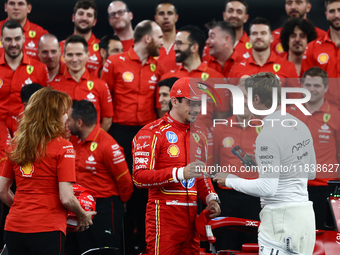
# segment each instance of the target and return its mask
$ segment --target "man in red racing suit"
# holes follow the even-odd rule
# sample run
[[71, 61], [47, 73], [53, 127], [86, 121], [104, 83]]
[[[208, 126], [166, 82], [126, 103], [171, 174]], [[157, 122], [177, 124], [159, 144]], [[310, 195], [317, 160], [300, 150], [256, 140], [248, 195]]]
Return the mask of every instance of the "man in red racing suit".
[[[189, 76], [175, 82], [170, 93], [172, 108], [164, 117], [145, 126], [138, 132], [133, 141], [133, 154], [134, 160], [133, 181], [138, 188], [149, 188], [149, 195], [146, 214], [146, 232], [147, 254], [199, 254], [199, 240], [195, 228], [195, 220], [197, 216], [197, 196], [208, 205], [207, 209], [211, 211], [210, 217], [215, 217], [220, 214], [219, 199], [215, 192], [210, 179], [204, 178], [202, 172], [194, 171], [199, 167], [204, 168], [207, 155], [207, 149], [206, 137], [200, 129], [193, 124], [200, 111], [200, 101], [194, 101], [200, 98], [200, 90], [191, 85]], [[196, 95], [190, 95], [190, 91], [198, 91]]]

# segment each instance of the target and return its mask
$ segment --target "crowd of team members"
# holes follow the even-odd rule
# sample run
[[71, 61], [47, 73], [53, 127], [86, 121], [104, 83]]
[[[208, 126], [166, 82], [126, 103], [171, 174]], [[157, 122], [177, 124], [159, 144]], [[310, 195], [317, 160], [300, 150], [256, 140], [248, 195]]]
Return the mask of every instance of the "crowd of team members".
[[[133, 30], [131, 23], [133, 15], [126, 2], [114, 1], [108, 6], [108, 20], [115, 33], [105, 36], [99, 41], [92, 32], [92, 28], [96, 25], [98, 10], [93, 1], [79, 0], [75, 5], [72, 17], [74, 23], [74, 35], [59, 43], [57, 37], [26, 19], [32, 8], [29, 0], [7, 0], [4, 7], [9, 17], [1, 22], [1, 51], [0, 51], [0, 129], [1, 129], [1, 158], [5, 158], [5, 150], [17, 127], [17, 120], [24, 108], [20, 98], [21, 88], [33, 82], [43, 86], [50, 86], [68, 93], [74, 100], [85, 100], [92, 102], [97, 113], [97, 126], [93, 132], [99, 132], [99, 126], [109, 133], [118, 144], [115, 149], [106, 144], [105, 140], [94, 134], [89, 141], [99, 146], [87, 153], [77, 156], [79, 173], [92, 167], [92, 158], [103, 160], [102, 166], [113, 173], [127, 174], [126, 180], [131, 183], [128, 168], [132, 175], [133, 161], [131, 144], [134, 137], [143, 126], [162, 116], [169, 110], [170, 90], [176, 79], [188, 76], [207, 85], [215, 83], [214, 78], [220, 78], [222, 82], [239, 85], [247, 99], [247, 93], [242, 85], [242, 79], [258, 72], [272, 72], [279, 78], [283, 87], [303, 87], [311, 92], [311, 100], [305, 105], [312, 115], [306, 116], [293, 106], [287, 111], [301, 119], [309, 128], [313, 136], [318, 164], [339, 165], [340, 124], [339, 116], [340, 92], [337, 79], [340, 73], [338, 66], [338, 48], [340, 44], [340, 0], [325, 0], [326, 17], [330, 25], [329, 30], [326, 32], [313, 26], [307, 18], [311, 5], [308, 0], [286, 0], [285, 8], [289, 17], [282, 27], [273, 31], [268, 20], [260, 17], [251, 19], [249, 37], [243, 26], [249, 20], [247, 1], [242, 0], [230, 0], [226, 2], [223, 21], [210, 23], [207, 39], [201, 28], [191, 25], [176, 29], [178, 16], [175, 5], [171, 1], [160, 1], [156, 5], [154, 20], [141, 20]], [[231, 152], [231, 148], [239, 144], [247, 153], [254, 154], [256, 137], [261, 132], [260, 128], [241, 126], [245, 119], [246, 123], [253, 118], [245, 102], [245, 114], [230, 116], [229, 106], [234, 106], [228, 91], [216, 90], [223, 103], [208, 101], [207, 114], [199, 116], [195, 124], [205, 131], [208, 142], [208, 165], [214, 164], [242, 167], [239, 161]], [[145, 248], [144, 233], [145, 210], [148, 197], [145, 190], [136, 190], [132, 193], [132, 187], [126, 187], [130, 195], [120, 194], [120, 175], [103, 175], [98, 181], [87, 183], [86, 178], [76, 180], [86, 187], [97, 191], [99, 198], [105, 199], [112, 196], [120, 196], [121, 201], [127, 201], [125, 214], [126, 248], [137, 246], [143, 250]], [[245, 195], [230, 189], [215, 187], [221, 199], [222, 215], [258, 219], [259, 199]], [[313, 201], [317, 219], [317, 228], [323, 228], [325, 199], [330, 191], [326, 182], [337, 177], [333, 175], [318, 175], [315, 180], [309, 182], [309, 197]], [[239, 248], [239, 236], [228, 233], [228, 238], [220, 238], [217, 243], [218, 248]], [[212, 128], [212, 119], [227, 119], [239, 123], [230, 128], [218, 124], [216, 128]], [[72, 134], [79, 135], [88, 125], [83, 119], [79, 125], [75, 117], [74, 127], [77, 127]], [[110, 179], [114, 192], [109, 192], [101, 187], [105, 178]], [[125, 154], [124, 166], [115, 165], [122, 157], [121, 145]], [[104, 153], [103, 148], [114, 151], [103, 158], [98, 152]], [[114, 164], [106, 165], [109, 157]], [[88, 136], [79, 138], [87, 142]], [[293, 94], [292, 97], [301, 97], [301, 95]], [[102, 145], [96, 139], [103, 139]], [[132, 233], [137, 229], [137, 236]], [[222, 18], [217, 15], [216, 20]]]

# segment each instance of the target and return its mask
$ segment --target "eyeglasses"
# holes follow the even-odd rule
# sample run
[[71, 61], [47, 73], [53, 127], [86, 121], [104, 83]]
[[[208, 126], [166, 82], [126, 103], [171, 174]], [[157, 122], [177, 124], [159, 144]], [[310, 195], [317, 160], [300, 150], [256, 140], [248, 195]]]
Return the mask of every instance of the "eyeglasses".
[[188, 44], [189, 46], [189, 47], [195, 43], [184, 43], [181, 41], [174, 41], [174, 45], [178, 47], [182, 46], [180, 45]]
[[120, 10], [116, 12], [113, 12], [109, 13], [108, 17], [111, 18], [115, 18], [117, 13], [119, 17], [120, 16], [121, 16], [125, 14], [125, 12], [129, 12], [129, 10], [127, 9], [123, 10]]

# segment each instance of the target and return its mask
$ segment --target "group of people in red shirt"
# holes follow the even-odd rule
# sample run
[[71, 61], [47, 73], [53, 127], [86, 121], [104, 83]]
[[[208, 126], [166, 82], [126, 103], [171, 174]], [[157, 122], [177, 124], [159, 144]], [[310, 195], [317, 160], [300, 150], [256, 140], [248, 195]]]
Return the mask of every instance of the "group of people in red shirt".
[[[154, 20], [145, 20], [132, 27], [133, 12], [124, 1], [112, 1], [108, 7], [108, 21], [115, 35], [106, 35], [99, 41], [91, 31], [97, 22], [98, 11], [95, 2], [90, 0], [80, 0], [75, 4], [72, 20], [74, 24], [74, 34], [59, 43], [58, 38], [26, 18], [33, 8], [29, 0], [7, 0], [5, 7], [8, 18], [1, 22], [0, 69], [0, 94], [1, 164], [5, 162], [6, 155], [5, 151], [11, 137], [15, 136], [20, 115], [24, 108], [20, 99], [21, 88], [34, 82], [66, 93], [75, 101], [74, 106], [81, 112], [84, 99], [93, 103], [96, 114], [96, 123], [86, 121], [87, 114], [72, 114], [72, 107], [68, 122], [72, 135], [78, 135], [78, 140], [72, 136], [71, 141], [76, 152], [77, 182], [85, 187], [96, 191], [99, 199], [104, 199], [98, 203], [117, 205], [116, 201], [106, 199], [114, 196], [125, 203], [125, 242], [128, 253], [135, 253], [134, 247], [145, 250], [145, 215], [148, 196], [146, 192], [132, 187], [131, 177], [134, 173], [136, 161], [131, 152], [133, 139], [142, 127], [163, 116], [169, 110], [170, 92], [176, 78], [190, 77], [210, 89], [215, 84], [227, 83], [239, 86], [247, 99], [247, 93], [242, 85], [243, 79], [259, 72], [271, 72], [280, 80], [282, 87], [303, 87], [309, 90], [312, 96], [306, 106], [312, 116], [306, 116], [292, 106], [288, 111], [306, 123], [313, 136], [318, 164], [339, 165], [340, 124], [337, 119], [340, 103], [340, 95], [337, 78], [340, 74], [337, 65], [340, 41], [340, 0], [325, 0], [326, 16], [330, 26], [327, 32], [316, 27], [306, 18], [313, 5], [307, 0], [286, 0], [285, 7], [288, 18], [281, 28], [273, 31], [268, 20], [261, 17], [250, 19], [249, 37], [243, 26], [249, 19], [248, 6], [245, 0], [227, 0], [221, 20], [209, 24], [208, 36], [198, 27], [191, 25], [176, 29], [176, 23], [179, 16], [175, 4], [170, 0], [159, 1], [156, 6]], [[215, 88], [213, 95], [221, 100], [208, 100], [206, 115], [198, 115], [196, 123], [207, 136], [207, 165], [230, 165], [240, 167], [240, 162], [230, 153], [233, 146], [240, 145], [247, 153], [254, 154], [255, 140], [261, 129], [241, 125], [242, 121], [248, 122], [253, 117], [245, 103], [245, 115], [230, 116], [233, 103], [229, 91]], [[258, 199], [219, 186], [215, 188], [221, 199], [222, 215], [258, 219], [259, 207]], [[336, 178], [333, 174], [318, 176], [310, 184], [310, 197], [314, 202], [318, 228], [323, 228], [325, 199], [330, 190], [327, 186], [327, 181]], [[217, 242], [219, 248], [239, 248], [238, 235], [227, 233], [229, 242]], [[220, 125], [213, 128], [212, 119], [224, 119], [238, 123], [231, 128]], [[103, 223], [102, 231], [114, 233], [114, 225], [111, 221], [111, 229]], [[246, 209], [240, 202], [247, 200], [252, 206], [253, 210]], [[89, 246], [84, 245], [80, 251], [85, 251]], [[302, 97], [296, 93], [288, 97]], [[107, 137], [105, 131], [112, 136], [113, 140]], [[101, 215], [100, 210], [93, 221]], [[111, 214], [115, 210], [112, 205]]]

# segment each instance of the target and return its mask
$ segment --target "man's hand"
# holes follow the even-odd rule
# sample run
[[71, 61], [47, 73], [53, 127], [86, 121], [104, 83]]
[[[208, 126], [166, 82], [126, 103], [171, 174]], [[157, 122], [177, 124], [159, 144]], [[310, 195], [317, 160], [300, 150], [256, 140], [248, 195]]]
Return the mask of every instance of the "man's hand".
[[92, 216], [97, 214], [97, 212], [93, 211], [85, 211], [85, 213], [80, 217], [78, 217], [78, 220], [76, 229], [73, 231], [77, 232], [81, 232], [89, 228], [90, 225], [94, 225], [93, 224], [91, 217], [92, 219]]
[[226, 179], [229, 174], [230, 173], [218, 172], [213, 179], [213, 181], [218, 183], [220, 186], [225, 187], [226, 187], [225, 182]]
[[208, 203], [210, 204], [206, 207], [207, 208], [205, 209], [210, 211], [210, 214], [207, 216], [210, 218], [214, 218], [218, 216], [219, 214], [220, 216], [221, 211], [220, 207], [217, 201], [216, 200], [212, 200]]
[[183, 172], [185, 180], [186, 179], [190, 179], [195, 177], [196, 178], [203, 177], [203, 172], [205, 169], [205, 163], [200, 161], [196, 161], [189, 164], [185, 167]]

